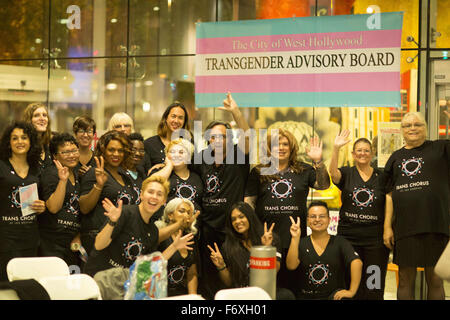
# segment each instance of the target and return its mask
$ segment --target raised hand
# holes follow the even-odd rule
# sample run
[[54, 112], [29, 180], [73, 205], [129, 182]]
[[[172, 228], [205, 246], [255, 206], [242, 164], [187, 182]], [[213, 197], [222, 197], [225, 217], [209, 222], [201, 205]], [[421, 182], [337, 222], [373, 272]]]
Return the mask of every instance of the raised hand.
[[344, 130], [336, 136], [334, 143], [334, 145], [335, 147], [340, 148], [345, 145], [351, 141], [351, 139], [348, 139], [348, 138], [350, 134], [350, 130], [346, 129]]
[[270, 246], [272, 245], [273, 237], [272, 231], [274, 227], [275, 223], [272, 223], [272, 224], [268, 230], [267, 228], [267, 224], [268, 223], [264, 222], [264, 233], [262, 237], [261, 238], [261, 243], [266, 246]]
[[215, 250], [209, 245], [207, 245], [211, 253], [210, 257], [212, 262], [218, 268], [223, 268], [225, 265], [224, 259], [223, 258], [218, 247], [216, 242], [214, 242]]
[[108, 178], [108, 176], [106, 172], [104, 170], [104, 159], [101, 155], [99, 161], [98, 157], [94, 157], [96, 164], [95, 173], [97, 185], [99, 187], [103, 187], [106, 182]]
[[316, 136], [310, 139], [310, 143], [306, 150], [308, 157], [314, 162], [319, 162], [322, 160], [323, 142], [318, 140], [320, 139]]
[[122, 200], [118, 200], [118, 204], [117, 208], [108, 198], [105, 198], [102, 202], [103, 207], [105, 210], [104, 215], [108, 217], [112, 222], [117, 222], [119, 219], [121, 215], [122, 209]]
[[223, 100], [223, 107], [219, 107], [218, 109], [232, 112], [234, 110], [238, 109], [238, 107], [236, 103], [232, 97], [230, 92], [228, 92], [227, 95], [226, 99]]
[[294, 221], [294, 220], [291, 215], [290, 217], [291, 223], [290, 231], [292, 238], [300, 238], [301, 234], [300, 219], [301, 218], [297, 217], [297, 221]]
[[55, 164], [58, 171], [58, 176], [61, 181], [66, 181], [69, 179], [70, 171], [69, 173], [69, 168], [64, 166], [57, 160], [53, 160], [53, 161]]
[[178, 250], [186, 249], [188, 250], [192, 250], [194, 249], [188, 245], [190, 245], [194, 244], [194, 241], [190, 241], [193, 239], [194, 235], [191, 233], [184, 235], [186, 236], [181, 237], [183, 231], [179, 230], [173, 241], [173, 246]]

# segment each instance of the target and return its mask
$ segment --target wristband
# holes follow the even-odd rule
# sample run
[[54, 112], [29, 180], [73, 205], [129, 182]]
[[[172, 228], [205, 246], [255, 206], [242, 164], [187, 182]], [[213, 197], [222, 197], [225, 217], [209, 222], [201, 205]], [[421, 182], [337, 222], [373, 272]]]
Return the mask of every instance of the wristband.
[[115, 222], [114, 222], [110, 219], [108, 217], [107, 224], [108, 224], [113, 227], [115, 227], [117, 225], [117, 221]]
[[217, 271], [221, 271], [227, 268], [227, 267], [225, 264], [223, 267], [219, 269], [218, 267], [217, 270]]
[[94, 183], [93, 187], [98, 190], [101, 191], [102, 191], [102, 188], [100, 188], [95, 184]]

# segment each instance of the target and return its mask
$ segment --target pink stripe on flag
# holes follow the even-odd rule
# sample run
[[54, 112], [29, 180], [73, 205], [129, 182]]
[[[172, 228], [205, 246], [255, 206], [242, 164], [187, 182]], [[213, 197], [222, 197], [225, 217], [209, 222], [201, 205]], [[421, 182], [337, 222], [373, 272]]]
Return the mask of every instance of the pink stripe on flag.
[[[196, 54], [218, 54], [255, 52], [301, 51], [310, 50], [332, 50], [347, 49], [370, 48], [382, 48], [399, 47], [401, 40], [401, 36], [402, 30], [374, 30], [372, 31], [359, 31], [347, 32], [325, 33], [302, 34], [280, 35], [252, 36], [236, 37], [206, 38], [197, 39]], [[353, 42], [347, 43], [336, 44], [339, 39], [351, 39]], [[280, 46], [272, 46], [274, 42]], [[314, 39], [318, 40], [315, 43]], [[330, 42], [333, 41], [333, 46]]]
[[195, 89], [196, 93], [220, 93], [229, 91], [238, 93], [244, 93], [259, 92], [263, 93], [274, 92], [327, 92], [358, 91], [395, 91], [400, 90], [400, 76], [398, 72], [372, 72], [368, 73], [344, 73], [322, 74], [286, 74], [226, 76], [196, 76]]

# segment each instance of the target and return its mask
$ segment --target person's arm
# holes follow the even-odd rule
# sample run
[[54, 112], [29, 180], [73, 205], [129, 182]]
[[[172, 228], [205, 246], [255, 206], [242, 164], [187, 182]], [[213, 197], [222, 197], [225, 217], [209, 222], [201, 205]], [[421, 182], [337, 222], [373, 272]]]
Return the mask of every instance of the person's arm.
[[337, 292], [334, 296], [334, 300], [340, 300], [343, 298], [353, 298], [355, 295], [359, 287], [361, 279], [363, 262], [359, 259], [355, 259], [351, 262], [350, 266], [351, 276], [350, 288], [347, 290], [341, 290]]
[[[231, 113], [236, 124], [238, 128], [243, 130], [244, 134], [250, 128], [246, 119], [242, 114], [239, 108], [236, 103], [232, 97], [230, 92], [227, 93], [227, 97], [223, 102], [223, 107], [219, 107], [218, 109], [221, 110], [225, 110]], [[248, 136], [245, 136], [245, 149], [245, 154], [248, 154], [249, 152], [250, 145]], [[244, 138], [242, 135], [240, 139]]]
[[201, 212], [197, 210], [195, 214], [190, 218], [189, 217], [186, 221], [184, 218], [177, 221], [165, 227], [158, 230], [159, 231], [158, 238], [158, 244], [166, 240], [167, 239], [174, 233], [181, 229], [185, 229], [189, 227], [196, 220], [200, 213]]
[[291, 235], [291, 240], [290, 244], [286, 258], [286, 266], [288, 270], [294, 270], [299, 266], [300, 262], [298, 254], [299, 250], [299, 246], [301, 233], [300, 223], [300, 219], [301, 218], [297, 217], [297, 221], [295, 222], [291, 215], [290, 217], [291, 223], [290, 231]]
[[196, 264], [192, 264], [188, 270], [187, 273], [187, 278], [188, 294], [197, 294], [198, 284], [198, 277]]
[[109, 219], [101, 231], [96, 236], [94, 245], [96, 250], [102, 250], [108, 247], [112, 240], [112, 234], [116, 224], [120, 217], [122, 212], [122, 200], [118, 200], [118, 207], [115, 207], [113, 203], [106, 197], [103, 201], [103, 206], [105, 210], [105, 215]]
[[84, 195], [80, 196], [79, 203], [81, 213], [87, 214], [93, 210], [97, 204], [100, 198], [104, 185], [107, 181], [108, 177], [104, 169], [104, 161], [102, 155], [99, 160], [95, 157], [96, 164], [96, 168], [94, 168], [95, 172], [96, 182], [90, 192]]
[[58, 171], [58, 176], [59, 180], [55, 190], [50, 196], [47, 200], [46, 203], [47, 208], [50, 213], [55, 214], [59, 212], [63, 206], [65, 197], [66, 189], [67, 182], [69, 178], [69, 168], [62, 166], [58, 160], [54, 160], [54, 162]]
[[[150, 175], [151, 176], [158, 176], [163, 178], [167, 180], [170, 176], [173, 170], [173, 165], [172, 161], [169, 160], [168, 156], [166, 156], [164, 166], [158, 171]], [[153, 169], [149, 170], [149, 174], [150, 172], [155, 169], [151, 168]]]
[[214, 242], [215, 250], [209, 245], [207, 246], [211, 252], [211, 257], [210, 255], [211, 260], [218, 270], [219, 276], [224, 284], [228, 287], [232, 287], [232, 282], [231, 275], [227, 267], [220, 251], [217, 245], [218, 244]]
[[313, 165], [316, 172], [316, 180], [313, 187], [318, 190], [324, 190], [330, 188], [330, 181], [327, 169], [322, 159], [323, 142], [319, 142], [318, 137], [314, 137], [310, 139], [310, 144], [307, 149], [307, 153], [308, 157], [312, 160]]
[[248, 196], [244, 197], [244, 202], [248, 203], [254, 210], [256, 206], [256, 204], [257, 196]]
[[392, 220], [394, 212], [393, 206], [392, 193], [391, 191], [390, 193], [386, 194], [385, 209], [385, 217], [384, 224], [383, 241], [385, 246], [390, 249], [393, 250], [394, 242], [394, 234], [392, 226]]
[[167, 260], [169, 260], [177, 250], [187, 249], [188, 250], [193, 250], [193, 248], [188, 246], [193, 244], [195, 242], [191, 241], [194, 235], [191, 233], [185, 235], [185, 236], [181, 237], [182, 231], [180, 230], [179, 229], [178, 233], [173, 241], [162, 253], [163, 257]]
[[337, 135], [335, 139], [330, 163], [329, 168], [330, 175], [332, 180], [334, 184], [339, 184], [339, 183], [341, 179], [341, 173], [339, 169], [338, 168], [338, 162], [340, 149], [350, 141], [348, 138], [350, 131], [348, 130], [344, 130], [339, 134]]

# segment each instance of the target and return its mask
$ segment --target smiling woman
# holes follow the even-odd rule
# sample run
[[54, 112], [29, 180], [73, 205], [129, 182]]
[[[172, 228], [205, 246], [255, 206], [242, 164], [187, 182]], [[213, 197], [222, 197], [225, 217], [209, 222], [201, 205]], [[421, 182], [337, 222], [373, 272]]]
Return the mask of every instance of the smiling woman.
[[45, 202], [41, 200], [35, 200], [31, 206], [34, 212], [29, 215], [23, 215], [20, 193], [20, 188], [36, 184], [40, 187], [39, 176], [39, 161], [40, 149], [36, 132], [31, 124], [23, 122], [16, 122], [5, 128], [0, 141], [0, 281], [7, 281], [6, 265], [11, 258], [28, 256], [30, 257], [37, 256], [38, 251], [39, 235], [37, 219], [37, 215], [45, 211]]

